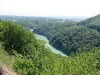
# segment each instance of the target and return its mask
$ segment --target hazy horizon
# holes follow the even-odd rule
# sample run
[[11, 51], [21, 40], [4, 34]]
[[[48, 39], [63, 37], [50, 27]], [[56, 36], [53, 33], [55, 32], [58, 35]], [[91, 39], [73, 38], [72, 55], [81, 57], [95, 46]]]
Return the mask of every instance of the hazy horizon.
[[100, 12], [100, 1], [98, 0], [1, 0], [0, 3], [0, 15], [4, 15], [19, 16], [33, 16], [48, 17], [66, 17], [70, 16], [77, 17], [83, 16], [81, 17], [91, 17], [99, 14]]

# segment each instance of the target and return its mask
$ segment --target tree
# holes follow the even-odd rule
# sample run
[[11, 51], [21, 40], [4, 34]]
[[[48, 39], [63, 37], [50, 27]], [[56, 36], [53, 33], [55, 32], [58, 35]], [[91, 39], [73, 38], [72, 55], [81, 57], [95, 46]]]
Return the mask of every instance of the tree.
[[33, 43], [37, 44], [35, 43], [37, 42], [33, 34], [30, 32], [26, 30], [22, 27], [13, 23], [8, 23], [10, 22], [6, 23], [5, 22], [5, 26], [3, 34], [4, 40], [3, 38], [4, 42], [4, 46], [6, 51], [11, 52], [13, 50], [18, 51], [16, 52], [24, 55], [26, 55], [32, 52], [29, 51], [34, 50], [32, 49], [36, 47], [34, 47], [35, 45], [33, 46], [30, 44], [35, 44]]

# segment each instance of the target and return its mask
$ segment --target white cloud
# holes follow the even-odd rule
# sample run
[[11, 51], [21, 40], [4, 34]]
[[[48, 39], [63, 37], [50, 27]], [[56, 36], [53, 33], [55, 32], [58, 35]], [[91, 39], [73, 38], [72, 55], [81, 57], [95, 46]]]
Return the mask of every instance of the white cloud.
[[0, 0], [0, 12], [2, 15], [4, 11], [6, 15], [7, 14], [11, 14], [14, 15], [12, 14], [19, 15], [29, 15], [29, 16], [31, 15], [36, 16], [40, 15], [41, 16], [92, 16], [96, 15], [100, 13], [100, 1], [98, 0]]

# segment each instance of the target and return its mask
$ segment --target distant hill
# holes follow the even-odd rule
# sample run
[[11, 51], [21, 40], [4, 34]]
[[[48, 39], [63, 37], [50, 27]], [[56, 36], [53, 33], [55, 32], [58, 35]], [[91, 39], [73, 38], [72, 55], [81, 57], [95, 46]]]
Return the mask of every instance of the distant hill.
[[100, 14], [98, 15], [97, 15], [88, 19], [85, 20], [78, 23], [77, 25], [81, 25], [89, 27], [87, 28], [95, 29], [100, 32]]

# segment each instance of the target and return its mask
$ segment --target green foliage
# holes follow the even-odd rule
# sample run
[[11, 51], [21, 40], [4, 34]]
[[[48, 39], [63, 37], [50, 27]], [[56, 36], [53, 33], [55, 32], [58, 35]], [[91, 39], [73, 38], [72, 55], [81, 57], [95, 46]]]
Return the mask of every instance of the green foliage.
[[[59, 19], [47, 18], [31, 17], [12, 17], [11, 16], [11, 20], [15, 19], [16, 21], [14, 22], [21, 24], [29, 29], [30, 28], [32, 28], [34, 33], [36, 33], [44, 35], [49, 39], [51, 45], [58, 49], [66, 54], [69, 54], [69, 56], [71, 52], [75, 52], [79, 49], [83, 50], [81, 51], [87, 50], [92, 47], [95, 47], [100, 46], [100, 33], [97, 31], [100, 31], [100, 24], [99, 19], [100, 15], [93, 17], [89, 19], [79, 22], [72, 21], [64, 19]], [[3, 18], [7, 20], [7, 18], [9, 19], [10, 17], [5, 17]]]
[[4, 66], [5, 65], [11, 69], [12, 69], [13, 64], [14, 62], [14, 58], [15, 60], [14, 56], [10, 56], [4, 49], [2, 46], [2, 42], [0, 42], [0, 66]]
[[16, 59], [16, 63], [15, 61], [13, 68], [14, 66], [15, 71], [19, 73], [20, 75], [24, 74], [25, 75], [83, 75], [81, 74], [86, 75], [99, 75], [100, 73], [100, 69], [96, 66], [100, 66], [98, 64], [100, 60], [96, 58], [99, 56], [100, 52], [100, 48], [94, 48], [87, 52], [77, 53], [72, 56], [74, 57], [70, 57], [68, 58], [59, 56], [50, 52], [46, 48], [46, 51], [44, 47], [43, 50], [39, 50], [39, 49], [35, 52], [34, 56], [30, 58], [24, 57], [23, 58], [19, 57]]
[[[45, 48], [44, 44], [45, 43], [41, 41], [37, 41], [32, 33], [26, 30], [22, 27], [11, 22], [12, 23], [6, 22], [2, 23], [1, 26], [2, 33], [0, 36], [3, 35], [3, 39], [2, 41], [4, 44], [5, 49], [9, 52], [14, 53], [16, 58], [14, 64], [13, 63], [13, 68], [18, 74], [23, 75], [100, 75], [100, 39], [100, 34], [98, 31], [91, 29], [86, 26], [78, 26], [73, 22], [70, 21], [62, 22], [59, 20], [50, 19], [50, 20], [43, 19], [42, 18], [43, 22], [41, 21], [41, 17], [37, 22], [37, 18], [35, 21], [36, 25], [31, 26], [29, 25], [31, 27], [36, 27], [34, 28], [33, 28], [35, 32], [43, 34], [49, 37], [50, 43], [56, 47], [62, 49], [62, 51], [66, 53], [75, 51], [77, 52], [72, 54], [67, 58], [68, 57], [63, 57], [59, 55], [52, 53], [49, 49]], [[81, 49], [80, 50], [78, 53], [77, 49]], [[2, 24], [4, 25], [4, 28], [2, 28]], [[31, 21], [28, 23], [32, 24]], [[26, 21], [21, 21], [22, 23]], [[85, 50], [81, 52], [79, 52], [82, 50]], [[45, 29], [42, 28], [46, 27], [45, 28]], [[1, 49], [0, 49], [1, 51], [3, 50]], [[99, 47], [94, 47], [97, 46]], [[45, 22], [46, 20], [46, 24]], [[17, 50], [17, 54], [16, 52]], [[2, 57], [1, 55], [0, 57]], [[32, 18], [31, 19], [32, 21]]]
[[34, 64], [33, 64], [31, 59], [29, 59], [23, 58], [25, 59], [21, 58], [16, 58], [16, 62], [13, 67], [14, 67], [14, 69], [18, 74], [23, 75], [35, 75], [34, 69], [35, 70], [36, 70], [34, 66]]
[[[13, 49], [17, 51], [19, 53], [25, 55], [30, 54], [33, 49], [35, 49], [35, 47], [33, 47], [36, 45], [37, 42], [34, 36], [31, 32], [27, 31], [22, 27], [18, 25], [16, 25], [13, 23], [11, 23], [7, 22], [6, 24], [5, 22], [5, 27], [3, 31], [3, 38], [5, 50], [8, 50], [6, 51], [11, 52], [12, 49], [13, 51]], [[32, 44], [35, 44], [34, 46], [32, 46]]]
[[2, 21], [0, 21], [0, 41], [4, 40], [2, 39], [3, 37], [3, 30], [4, 26]]
[[100, 32], [100, 14], [98, 15], [93, 17], [85, 20], [78, 23], [77, 25], [81, 25], [82, 26], [83, 25], [91, 29], [95, 29]]

